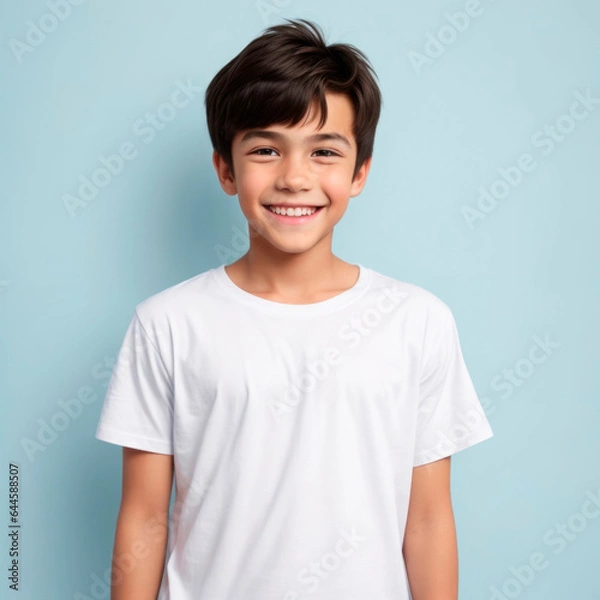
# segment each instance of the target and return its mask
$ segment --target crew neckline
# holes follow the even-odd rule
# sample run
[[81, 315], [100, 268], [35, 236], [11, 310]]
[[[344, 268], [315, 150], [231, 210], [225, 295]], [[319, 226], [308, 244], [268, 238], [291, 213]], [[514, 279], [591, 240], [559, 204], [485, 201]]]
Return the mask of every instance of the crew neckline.
[[338, 310], [362, 296], [368, 287], [370, 279], [370, 269], [358, 263], [353, 265], [359, 268], [359, 275], [353, 286], [336, 295], [321, 301], [305, 304], [292, 304], [279, 302], [262, 298], [244, 290], [234, 283], [227, 273], [224, 264], [212, 269], [213, 277], [220, 286], [237, 300], [255, 308], [272, 314], [291, 315], [297, 315], [301, 316], [323, 314]]

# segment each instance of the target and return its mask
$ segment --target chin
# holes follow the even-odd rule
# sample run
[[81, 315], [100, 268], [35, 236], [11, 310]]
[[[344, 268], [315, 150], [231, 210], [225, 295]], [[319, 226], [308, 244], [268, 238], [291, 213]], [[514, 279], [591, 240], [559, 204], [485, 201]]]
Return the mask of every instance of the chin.
[[289, 244], [290, 245], [273, 245], [281, 252], [289, 254], [301, 254], [310, 251], [313, 247], [313, 245], [299, 245], [297, 246]]

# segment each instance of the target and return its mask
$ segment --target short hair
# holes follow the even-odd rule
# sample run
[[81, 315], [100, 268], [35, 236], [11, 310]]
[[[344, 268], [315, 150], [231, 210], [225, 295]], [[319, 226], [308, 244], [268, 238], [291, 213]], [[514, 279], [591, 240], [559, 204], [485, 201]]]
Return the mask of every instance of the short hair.
[[231, 149], [233, 138], [238, 131], [258, 127], [265, 127], [273, 124], [296, 125], [307, 113], [309, 106], [318, 100], [321, 118], [318, 127], [322, 128], [327, 118], [326, 92], [341, 93], [348, 96], [354, 107], [353, 132], [357, 147], [357, 156], [353, 175], [353, 179], [367, 158], [372, 156], [375, 133], [381, 110], [382, 97], [376, 80], [377, 76], [367, 57], [351, 44], [336, 43], [328, 46], [320, 29], [316, 24], [304, 19], [284, 19], [290, 23], [271, 26], [251, 42], [216, 74], [206, 89], [205, 98], [208, 130], [213, 147], [234, 173]]

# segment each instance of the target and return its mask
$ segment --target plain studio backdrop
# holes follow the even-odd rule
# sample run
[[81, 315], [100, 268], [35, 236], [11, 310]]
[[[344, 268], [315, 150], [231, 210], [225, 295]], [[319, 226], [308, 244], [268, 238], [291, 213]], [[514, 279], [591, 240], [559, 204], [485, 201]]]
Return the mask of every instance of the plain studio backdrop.
[[[453, 458], [452, 490], [458, 531], [461, 599], [591, 600], [600, 597], [597, 569], [600, 525], [598, 338], [600, 159], [599, 4], [591, 0], [510, 2], [487, 0], [407, 2], [382, 1], [246, 0], [218, 3], [143, 1], [28, 0], [3, 4], [0, 25], [0, 319], [2, 347], [0, 370], [3, 475], [0, 488], [5, 504], [5, 574], [12, 564], [11, 547], [18, 549], [21, 599], [105, 598], [121, 481], [121, 449], [93, 439], [111, 368], [135, 305], [150, 295], [212, 267], [238, 259], [247, 249], [246, 224], [236, 199], [223, 194], [213, 169], [203, 101], [205, 87], [217, 71], [267, 26], [301, 16], [322, 26], [329, 42], [351, 42], [366, 53], [378, 75], [384, 101], [369, 179], [362, 194], [353, 199], [334, 235], [334, 252], [347, 260], [424, 287], [446, 301], [455, 314], [466, 362], [494, 431], [494, 439]], [[18, 533], [9, 538], [9, 483], [18, 493]]]

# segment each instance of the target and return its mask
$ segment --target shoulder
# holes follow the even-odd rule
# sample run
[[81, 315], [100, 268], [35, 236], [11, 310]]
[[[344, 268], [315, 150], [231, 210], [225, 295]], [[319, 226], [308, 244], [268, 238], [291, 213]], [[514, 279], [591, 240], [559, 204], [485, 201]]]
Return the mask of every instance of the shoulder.
[[383, 274], [373, 269], [369, 268], [370, 279], [369, 294], [375, 298], [383, 295], [395, 300], [404, 311], [409, 313], [411, 318], [421, 322], [441, 327], [452, 318], [452, 312], [448, 304], [438, 296], [426, 288], [410, 282]]
[[455, 354], [460, 347], [456, 322], [452, 311], [448, 304], [437, 295], [424, 287], [372, 271], [372, 289], [381, 291], [387, 289], [394, 290], [397, 296], [405, 295], [400, 305], [403, 309], [402, 320], [405, 326], [402, 330], [403, 339], [413, 345], [418, 351], [423, 368], [428, 372], [440, 365], [446, 364], [447, 360]]
[[201, 308], [201, 302], [210, 296], [210, 292], [213, 281], [213, 268], [204, 271], [187, 279], [161, 290], [139, 302], [135, 307], [135, 314], [145, 328], [157, 328], [161, 329], [168, 328], [175, 321], [182, 318], [192, 310]]

